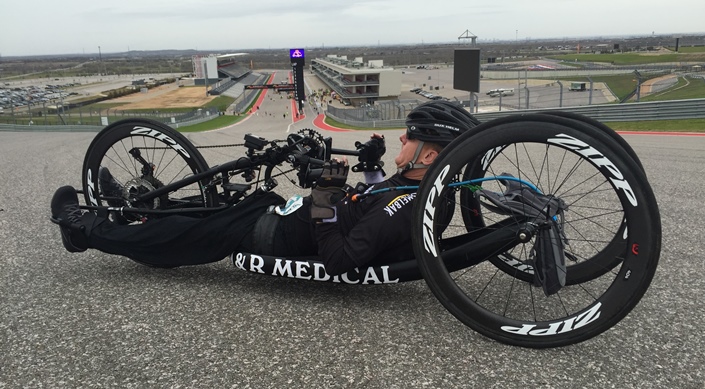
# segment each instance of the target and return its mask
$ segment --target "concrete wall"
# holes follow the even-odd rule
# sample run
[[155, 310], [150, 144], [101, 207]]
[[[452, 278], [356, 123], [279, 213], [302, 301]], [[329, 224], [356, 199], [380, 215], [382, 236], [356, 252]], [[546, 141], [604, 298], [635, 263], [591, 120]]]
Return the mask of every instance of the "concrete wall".
[[379, 95], [380, 97], [395, 96], [399, 96], [401, 88], [401, 77], [402, 75], [400, 70], [396, 70], [392, 71], [381, 71], [379, 74], [380, 78]]

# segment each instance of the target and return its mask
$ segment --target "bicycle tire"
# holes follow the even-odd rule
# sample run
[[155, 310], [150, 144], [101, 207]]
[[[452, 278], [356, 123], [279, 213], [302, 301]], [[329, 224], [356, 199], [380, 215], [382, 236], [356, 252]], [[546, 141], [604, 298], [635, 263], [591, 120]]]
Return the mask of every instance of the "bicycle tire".
[[642, 171], [645, 171], [639, 157], [628, 142], [613, 129], [603, 123], [584, 115], [578, 114], [573, 112], [561, 111], [548, 111], [546, 112], [541, 112], [544, 114], [557, 116], [573, 120], [593, 127], [607, 135], [617, 142], [622, 149], [633, 159]]
[[[82, 174], [84, 195], [86, 204], [96, 206], [113, 205], [115, 202], [136, 208], [171, 209], [182, 207], [210, 207], [218, 205], [218, 197], [216, 191], [205, 189], [208, 179], [180, 188], [148, 203], [136, 204], [129, 203], [125, 192], [130, 190], [142, 192], [163, 186], [190, 175], [208, 170], [208, 165], [198, 149], [185, 137], [177, 131], [162, 123], [147, 119], [126, 119], [111, 124], [98, 133], [89, 146], [83, 164]], [[119, 200], [112, 199], [110, 204], [100, 189], [98, 176], [100, 167], [107, 167], [114, 179], [124, 187], [123, 198]], [[145, 175], [144, 166], [129, 151], [139, 149], [142, 158], [152, 166], [152, 172]], [[126, 220], [130, 222], [142, 216], [137, 215]]]
[[[429, 170], [418, 191], [412, 228], [415, 254], [426, 283], [444, 307], [461, 322], [480, 333], [503, 343], [530, 348], [560, 347], [587, 340], [609, 329], [626, 316], [638, 303], [646, 291], [654, 275], [660, 254], [661, 228], [657, 204], [643, 171], [631, 157], [626, 157], [618, 143], [597, 129], [586, 126], [576, 129], [575, 122], [545, 115], [523, 115], [510, 119], [482, 124], [487, 127], [465, 133], [442, 152]], [[601, 230], [577, 229], [591, 222], [581, 223], [587, 208], [575, 210], [575, 204], [566, 211], [569, 224], [576, 213], [573, 230], [565, 232], [569, 239], [605, 236], [602, 241], [607, 246], [621, 230], [625, 241], [616, 255], [618, 267], [603, 272], [599, 277], [580, 283], [567, 284], [554, 295], [546, 296], [529, 281], [496, 267], [490, 260], [496, 253], [486, 258], [476, 258], [478, 263], [461, 271], [449, 272], [442, 260], [444, 254], [437, 250], [455, 234], [462, 235], [474, 226], [466, 226], [461, 214], [453, 218], [459, 225], [442, 225], [438, 222], [444, 215], [439, 201], [455, 190], [448, 185], [470, 165], [487, 159], [488, 154], [511, 148], [525, 151], [531, 157], [537, 150], [546, 165], [571, 157], [587, 170], [581, 171], [573, 165], [576, 180], [582, 180], [591, 171], [608, 184], [599, 191], [585, 192], [582, 198], [593, 194], [599, 206], [604, 199], [615, 199], [622, 212], [611, 213]], [[517, 255], [529, 256], [531, 242], [516, 245], [512, 251]], [[590, 250], [590, 244], [578, 243], [578, 249]], [[463, 208], [465, 204], [459, 203], [454, 208]], [[595, 207], [597, 218], [602, 212]]]

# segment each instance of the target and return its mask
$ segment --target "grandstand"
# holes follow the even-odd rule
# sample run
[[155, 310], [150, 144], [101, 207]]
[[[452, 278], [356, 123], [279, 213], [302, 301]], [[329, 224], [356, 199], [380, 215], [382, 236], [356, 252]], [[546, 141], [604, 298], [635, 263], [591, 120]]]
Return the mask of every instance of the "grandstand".
[[245, 76], [251, 72], [251, 70], [244, 66], [236, 63], [227, 63], [229, 64], [219, 65], [218, 68], [219, 75], [222, 73], [225, 77], [229, 77], [236, 80], [241, 78]]
[[245, 65], [235, 60], [238, 57], [246, 55], [246, 53], [236, 53], [234, 54], [199, 56], [193, 56], [192, 60], [194, 71], [196, 85], [211, 85], [212, 87], [209, 93], [215, 95], [224, 94], [233, 97], [238, 97], [243, 91], [244, 85], [259, 77], [248, 78], [253, 72]]
[[222, 94], [230, 97], [237, 98], [244, 92], [245, 85], [255, 84], [259, 84], [263, 83], [265, 79], [263, 79], [261, 74], [248, 71], [246, 75], [239, 79], [229, 79], [216, 85], [209, 93], [214, 95], [218, 95]]

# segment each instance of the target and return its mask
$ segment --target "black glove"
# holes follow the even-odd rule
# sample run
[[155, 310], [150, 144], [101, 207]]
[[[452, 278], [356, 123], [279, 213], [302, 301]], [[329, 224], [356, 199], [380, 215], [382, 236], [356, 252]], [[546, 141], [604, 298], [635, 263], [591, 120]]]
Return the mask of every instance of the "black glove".
[[316, 187], [311, 192], [312, 201], [311, 210], [311, 218], [318, 221], [325, 219], [332, 219], [337, 215], [333, 205], [345, 197], [346, 193], [342, 188], [346, 183], [349, 167], [345, 162], [329, 161], [324, 164], [322, 173], [320, 177], [317, 181]]
[[386, 150], [385, 141], [383, 135], [381, 138], [374, 136], [367, 142], [363, 144], [357, 142], [356, 145], [359, 151], [359, 163], [353, 167], [353, 172], [358, 172], [363, 171], [367, 172], [380, 171], [384, 165], [380, 158], [385, 154]]

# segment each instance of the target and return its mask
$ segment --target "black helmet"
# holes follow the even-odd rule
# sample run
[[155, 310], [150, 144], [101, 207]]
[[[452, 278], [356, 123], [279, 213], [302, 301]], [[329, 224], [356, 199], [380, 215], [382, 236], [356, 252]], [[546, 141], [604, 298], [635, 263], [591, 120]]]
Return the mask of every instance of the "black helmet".
[[447, 101], [442, 101], [438, 100], [422, 104], [413, 109], [407, 116], [406, 122], [407, 130], [407, 137], [410, 139], [417, 139], [421, 141], [435, 143], [445, 147], [458, 136], [464, 132], [480, 124], [478, 120], [458, 104]]

